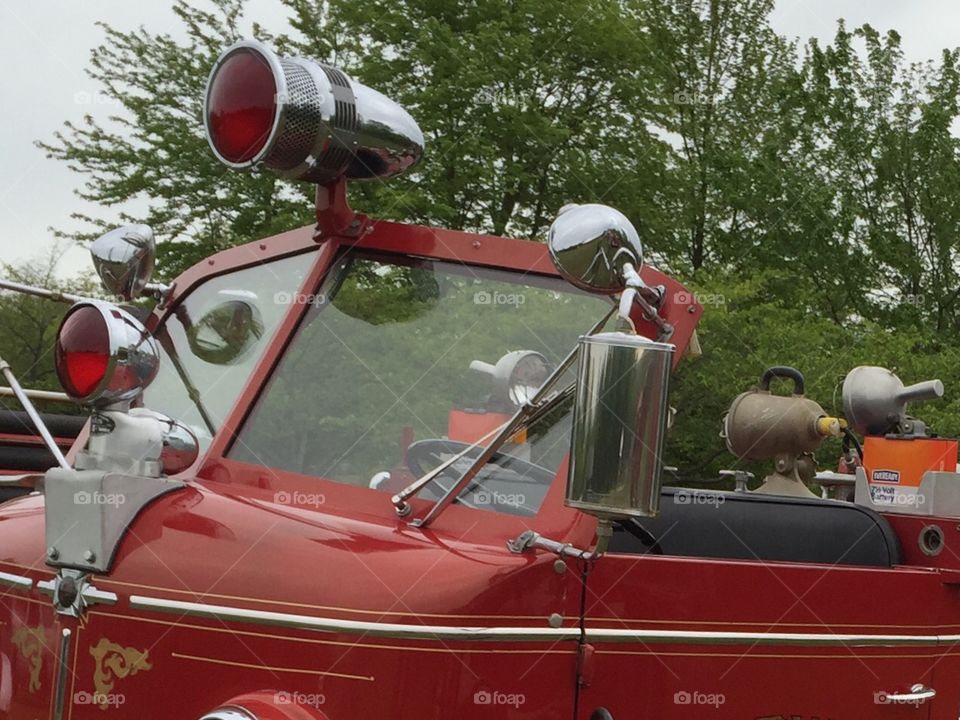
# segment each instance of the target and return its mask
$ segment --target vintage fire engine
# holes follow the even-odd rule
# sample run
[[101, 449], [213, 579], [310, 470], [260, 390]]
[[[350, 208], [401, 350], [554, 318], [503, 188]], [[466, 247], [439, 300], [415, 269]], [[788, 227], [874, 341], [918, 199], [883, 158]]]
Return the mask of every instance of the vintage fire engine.
[[[621, 213], [598, 204], [562, 207], [544, 244], [373, 220], [350, 211], [344, 190], [349, 180], [385, 181], [417, 163], [424, 137], [406, 110], [334, 68], [243, 41], [223, 52], [209, 80], [204, 117], [211, 149], [229, 169], [266, 171], [317, 184], [317, 224], [216, 254], [165, 286], [150, 281], [155, 240], [148, 226], [127, 226], [105, 234], [90, 247], [97, 272], [118, 304], [5, 283], [3, 287], [71, 302], [56, 339], [56, 367], [65, 393], [91, 413], [68, 452], [61, 451], [78, 428], [40, 414], [8, 366], [1, 368], [50, 455], [37, 471], [5, 473], [0, 518], [0, 717], [22, 720], [153, 716], [189, 720], [358, 720], [400, 718], [635, 720], [639, 718], [801, 719], [956, 718], [960, 712], [960, 492], [956, 441], [938, 438], [905, 411], [909, 402], [942, 396], [938, 380], [907, 387], [884, 368], [856, 367], [843, 385], [844, 417], [833, 417], [805, 395], [802, 374], [777, 366], [732, 402], [722, 432], [734, 458], [770, 463], [771, 473], [755, 491], [731, 458], [736, 491], [693, 491], [664, 484], [661, 451], [670, 424], [669, 377], [680, 357], [698, 349], [694, 332], [702, 309], [680, 284], [644, 264], [639, 234]], [[813, 453], [829, 436], [844, 438], [841, 471], [817, 473]], [[132, 300], [153, 297], [157, 304], [147, 317]]]

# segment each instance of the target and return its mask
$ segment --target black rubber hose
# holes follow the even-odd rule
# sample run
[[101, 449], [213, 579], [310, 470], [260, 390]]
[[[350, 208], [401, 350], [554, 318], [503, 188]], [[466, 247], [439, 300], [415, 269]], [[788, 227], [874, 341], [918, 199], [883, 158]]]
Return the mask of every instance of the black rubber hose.
[[43, 472], [57, 465], [57, 461], [45, 446], [30, 446], [4, 445], [0, 444], [0, 469], [18, 471], [32, 471]]
[[[88, 418], [86, 415], [70, 415], [51, 413], [39, 413], [50, 431], [55, 437], [76, 438]], [[33, 423], [24, 411], [0, 409], [0, 433], [27, 435], [35, 436], [36, 432]]]
[[847, 450], [849, 446], [848, 443], [853, 445], [860, 458], [861, 462], [863, 462], [864, 456], [863, 448], [856, 436], [847, 426], [842, 429], [844, 437], [843, 442]]

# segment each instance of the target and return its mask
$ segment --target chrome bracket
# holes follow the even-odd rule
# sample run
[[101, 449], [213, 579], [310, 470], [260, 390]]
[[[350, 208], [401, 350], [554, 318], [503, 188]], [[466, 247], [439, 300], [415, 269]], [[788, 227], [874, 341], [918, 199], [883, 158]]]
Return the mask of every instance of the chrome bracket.
[[566, 557], [589, 561], [598, 558], [601, 553], [597, 551], [590, 551], [581, 549], [567, 543], [562, 543], [546, 538], [534, 531], [528, 530], [512, 540], [508, 540], [506, 544], [511, 553], [521, 554], [529, 550], [538, 549], [547, 551], [562, 557]]
[[47, 564], [53, 567], [72, 568], [86, 572], [103, 573], [109, 572], [115, 553], [132, 522], [145, 507], [159, 496], [185, 487], [184, 482], [163, 478], [154, 478], [97, 470], [74, 470], [54, 468], [47, 471], [44, 482], [47, 556]]
[[563, 543], [547, 538], [532, 530], [528, 530], [522, 533], [515, 539], [507, 541], [507, 547], [512, 553], [519, 554], [534, 549], [540, 549], [557, 555], [562, 558], [567, 557], [585, 561], [592, 561], [600, 558], [606, 551], [613, 532], [611, 517], [599, 517], [596, 531], [597, 539], [596, 547], [593, 551], [581, 549], [568, 543]]
[[643, 281], [639, 273], [630, 262], [626, 262], [622, 269], [623, 280], [626, 287], [621, 294], [618, 313], [620, 324], [624, 326], [624, 330], [636, 332], [630, 316], [630, 312], [634, 303], [641, 308], [644, 318], [652, 322], [658, 329], [658, 341], [667, 341], [674, 334], [674, 327], [661, 316], [659, 311], [665, 296], [665, 287], [661, 285], [650, 287]]
[[117, 594], [100, 590], [91, 583], [88, 574], [74, 569], [62, 568], [54, 579], [38, 582], [37, 587], [39, 591], [52, 597], [54, 609], [59, 614], [76, 618], [80, 618], [88, 607], [95, 604], [114, 605], [117, 601]]

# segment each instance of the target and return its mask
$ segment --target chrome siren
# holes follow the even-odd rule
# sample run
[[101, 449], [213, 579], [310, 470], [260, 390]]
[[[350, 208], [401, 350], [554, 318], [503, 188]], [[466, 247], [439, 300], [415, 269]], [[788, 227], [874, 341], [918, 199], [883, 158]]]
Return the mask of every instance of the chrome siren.
[[424, 137], [416, 122], [402, 106], [378, 92], [360, 84], [336, 68], [307, 58], [281, 57], [260, 42], [244, 40], [226, 49], [216, 62], [208, 81], [204, 110], [206, 134], [213, 152], [223, 164], [235, 169], [264, 167], [283, 177], [325, 184], [343, 177], [353, 180], [390, 177], [400, 174], [418, 162], [423, 153]]

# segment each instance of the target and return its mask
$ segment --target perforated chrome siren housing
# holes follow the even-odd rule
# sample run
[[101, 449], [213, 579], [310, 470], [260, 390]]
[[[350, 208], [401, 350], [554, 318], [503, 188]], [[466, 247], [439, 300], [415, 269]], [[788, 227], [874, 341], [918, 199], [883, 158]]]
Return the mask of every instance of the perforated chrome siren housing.
[[423, 133], [406, 109], [380, 93], [353, 80], [338, 69], [310, 59], [280, 56], [257, 41], [242, 41], [225, 50], [215, 64], [208, 82], [204, 106], [205, 128], [209, 144], [219, 161], [234, 169], [266, 168], [283, 177], [325, 184], [343, 177], [355, 180], [392, 177], [409, 169], [421, 158], [424, 146]]

